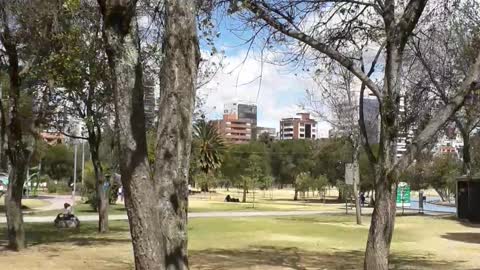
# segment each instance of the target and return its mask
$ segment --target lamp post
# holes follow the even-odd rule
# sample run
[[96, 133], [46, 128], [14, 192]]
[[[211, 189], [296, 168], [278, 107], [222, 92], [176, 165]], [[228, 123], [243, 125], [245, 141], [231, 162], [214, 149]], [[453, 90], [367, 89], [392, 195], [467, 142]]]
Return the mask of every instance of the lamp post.
[[82, 141], [82, 167], [81, 178], [82, 188], [84, 185], [84, 178], [85, 162], [85, 143], [86, 142]]
[[73, 183], [72, 200], [72, 214], [73, 212], [73, 211], [75, 203], [76, 185], [77, 171], [77, 144], [75, 140], [74, 141], [74, 166], [73, 179]]

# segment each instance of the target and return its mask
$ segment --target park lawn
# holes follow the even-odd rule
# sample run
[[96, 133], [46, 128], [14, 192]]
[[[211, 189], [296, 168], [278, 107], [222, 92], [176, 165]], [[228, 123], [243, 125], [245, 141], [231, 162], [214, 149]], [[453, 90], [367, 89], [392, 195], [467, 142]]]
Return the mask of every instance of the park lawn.
[[[49, 202], [43, 200], [35, 199], [22, 199], [22, 208], [26, 211], [35, 210], [33, 209], [44, 207], [50, 204], [49, 203]], [[5, 202], [3, 195], [0, 199], [0, 213], [5, 213], [5, 208], [4, 204]]]
[[317, 203], [312, 203], [297, 201], [299, 202], [279, 201], [260, 200], [255, 203], [251, 201], [244, 203], [230, 203], [221, 201], [195, 200], [189, 200], [189, 212], [202, 212], [225, 211], [303, 211], [322, 211], [335, 210], [339, 209], [339, 205], [329, 205]]
[[[233, 211], [332, 211], [337, 210], [342, 206], [336, 205], [304, 202], [300, 201], [296, 202], [290, 201], [278, 201], [260, 200], [254, 204], [251, 201], [246, 203], [230, 203], [217, 200], [211, 200], [195, 199], [189, 199], [189, 212], [205, 212], [224, 211], [228, 212]], [[89, 204], [79, 202], [75, 206], [74, 210], [76, 215], [82, 216], [91, 215], [96, 215], [97, 213], [93, 211]], [[31, 212], [26, 213], [26, 215], [33, 216], [54, 216], [61, 212], [61, 208], [57, 210], [54, 210]], [[116, 204], [114, 205], [110, 205], [109, 210], [109, 214], [115, 215], [116, 214], [126, 214], [126, 210], [124, 204]]]
[[[368, 225], [356, 226], [353, 216], [337, 215], [321, 215], [323, 216], [268, 218], [206, 218], [189, 220], [189, 256], [192, 269], [264, 269], [268, 270], [299, 269], [362, 269], [363, 252], [368, 231]], [[12, 269], [24, 270], [45, 269], [87, 269], [91, 270], [124, 269], [133, 269], [133, 260], [127, 222], [123, 221], [110, 222], [111, 232], [105, 235], [96, 234], [96, 223], [83, 223], [79, 231], [58, 231], [50, 224], [26, 224], [27, 236], [32, 246], [28, 250], [18, 253], [7, 251], [0, 251], [0, 265], [7, 265]], [[480, 263], [477, 259], [480, 249], [480, 228], [463, 225], [451, 219], [441, 217], [398, 217], [392, 245], [392, 269], [476, 269], [480, 267]], [[0, 224], [0, 239], [5, 239], [4, 228]]]

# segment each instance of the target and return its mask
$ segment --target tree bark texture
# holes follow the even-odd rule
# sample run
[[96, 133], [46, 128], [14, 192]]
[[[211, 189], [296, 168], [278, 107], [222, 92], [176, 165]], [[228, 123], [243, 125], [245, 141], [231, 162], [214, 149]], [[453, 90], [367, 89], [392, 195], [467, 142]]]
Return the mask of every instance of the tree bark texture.
[[102, 130], [99, 122], [100, 120], [98, 115], [93, 108], [95, 93], [95, 84], [90, 81], [89, 84], [89, 90], [86, 104], [87, 114], [86, 126], [88, 133], [88, 140], [92, 163], [94, 168], [95, 176], [96, 197], [97, 201], [99, 219], [98, 228], [98, 232], [105, 233], [109, 231], [108, 222], [109, 193], [110, 185], [105, 185], [107, 182], [104, 173], [99, 154], [99, 149], [102, 138]]
[[99, 219], [98, 228], [98, 232], [105, 233], [109, 231], [108, 222], [108, 213], [109, 201], [108, 190], [109, 186], [105, 186], [106, 181], [99, 155], [98, 148], [99, 150], [99, 141], [96, 135], [89, 135], [89, 139], [90, 151], [92, 162], [94, 168], [96, 183], [96, 192], [98, 204], [98, 211]]
[[383, 179], [378, 179], [376, 187], [375, 198], [375, 205], [373, 213], [368, 238], [364, 266], [365, 269], [388, 270], [388, 262], [390, 246], [394, 228], [396, 208], [395, 200], [396, 192], [395, 186], [391, 184], [386, 178], [386, 175], [382, 175]]
[[11, 250], [20, 251], [26, 247], [26, 243], [22, 209], [21, 206], [22, 203], [23, 187], [27, 172], [28, 160], [28, 152], [26, 157], [21, 154], [15, 157], [15, 163], [12, 162], [11, 172], [10, 170], [8, 189], [6, 194], [5, 201], [7, 224], [8, 246]]
[[17, 44], [15, 43], [9, 28], [5, 3], [1, 1], [0, 10], [2, 29], [1, 42], [8, 57], [8, 71], [10, 87], [9, 91], [8, 116], [6, 114], [5, 107], [2, 112], [6, 127], [7, 151], [7, 155], [11, 166], [8, 189], [5, 199], [6, 212], [9, 247], [14, 250], [20, 250], [26, 247], [24, 226], [23, 225], [23, 216], [21, 206], [23, 191], [23, 186], [26, 178], [26, 174], [30, 156], [30, 152], [23, 138], [24, 134], [20, 112], [20, 102], [21, 80]]
[[471, 176], [471, 155], [470, 151], [471, 146], [470, 141], [470, 135], [468, 131], [463, 128], [461, 129], [460, 130], [462, 135], [463, 141], [462, 157], [463, 159], [463, 174], [467, 176]]
[[397, 180], [393, 174], [388, 174], [389, 170], [394, 167], [396, 152], [396, 140], [398, 136], [398, 120], [397, 116], [399, 111], [400, 95], [399, 97], [401, 83], [399, 79], [401, 62], [402, 57], [400, 52], [387, 42], [387, 62], [385, 76], [385, 88], [381, 110], [381, 116], [380, 151], [375, 173], [378, 177], [375, 182], [375, 204], [369, 232], [364, 263], [364, 268], [368, 270], [388, 270], [388, 261], [391, 240], [393, 235], [395, 214], [396, 209], [395, 204], [395, 190], [394, 186]]
[[156, 157], [154, 172], [154, 180], [156, 184], [157, 200], [156, 205], [160, 207], [160, 225], [162, 232], [158, 237], [162, 247], [160, 257], [165, 269], [188, 269], [187, 246], [188, 177], [190, 160], [192, 133], [192, 114], [195, 102], [195, 85], [200, 54], [196, 28], [196, 1], [184, 0], [167, 0], [165, 4], [166, 12], [166, 25], [165, 36], [163, 44], [164, 60], [160, 74], [160, 98], [158, 122]]
[[104, 35], [108, 60], [112, 75], [112, 88], [114, 92], [116, 124], [116, 142], [119, 148], [121, 178], [125, 195], [125, 204], [129, 219], [136, 269], [162, 269], [160, 254], [160, 244], [155, 236], [161, 233], [158, 223], [159, 209], [152, 207], [155, 196], [147, 155], [146, 133], [142, 81], [142, 70], [140, 60], [138, 34], [135, 18], [135, 9], [136, 1], [98, 0], [104, 23]]
[[[357, 186], [357, 179], [354, 179], [353, 186], [354, 197], [355, 201], [356, 215], [356, 221], [358, 225], [361, 225], [362, 223], [361, 211], [361, 207], [359, 199], [359, 194]], [[359, 165], [358, 154], [359, 156], [359, 149], [360, 147], [358, 142], [354, 142], [354, 143], [353, 164], [354, 168], [360, 168]], [[359, 181], [361, 179], [358, 179], [358, 183]]]
[[132, 238], [136, 269], [188, 269], [187, 244], [188, 171], [192, 131], [191, 118], [194, 106], [196, 74], [200, 57], [196, 29], [194, 1], [182, 0], [165, 1], [165, 32], [163, 48], [164, 56], [161, 73], [161, 88], [157, 138], [156, 159], [153, 172], [148, 162], [142, 80], [142, 69], [139, 52], [138, 31], [136, 27], [135, 10], [136, 1], [98, 0], [104, 20], [104, 33], [107, 45], [107, 53], [112, 74], [112, 85], [115, 93], [115, 105], [117, 132], [117, 141], [120, 153], [120, 168]]

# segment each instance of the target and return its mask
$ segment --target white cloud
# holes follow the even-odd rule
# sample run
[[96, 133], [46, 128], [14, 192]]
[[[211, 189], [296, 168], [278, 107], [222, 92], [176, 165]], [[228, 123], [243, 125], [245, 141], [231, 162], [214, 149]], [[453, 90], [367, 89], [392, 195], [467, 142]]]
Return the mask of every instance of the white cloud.
[[[258, 125], [278, 128], [279, 124], [279, 120], [283, 117], [291, 117], [301, 110], [298, 105], [305, 97], [305, 89], [311, 89], [314, 85], [313, 80], [306, 74], [299, 71], [297, 75], [295, 70], [288, 67], [278, 66], [267, 63], [263, 63], [263, 70], [261, 60], [249, 57], [244, 61], [245, 55], [245, 51], [236, 55], [226, 58], [225, 68], [216, 75], [211, 82], [200, 90], [200, 94], [206, 96], [206, 103], [204, 108], [209, 118], [221, 118], [223, 113], [224, 104], [230, 102], [235, 101], [257, 103], [258, 111]], [[260, 76], [262, 76], [261, 86], [259, 91]]]

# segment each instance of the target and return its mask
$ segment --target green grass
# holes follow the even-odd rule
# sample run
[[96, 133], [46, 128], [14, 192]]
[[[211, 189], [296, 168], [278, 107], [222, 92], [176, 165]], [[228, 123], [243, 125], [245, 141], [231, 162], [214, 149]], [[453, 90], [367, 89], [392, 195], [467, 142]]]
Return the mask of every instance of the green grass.
[[[197, 212], [232, 211], [284, 211], [327, 210], [325, 211], [338, 209], [338, 206], [332, 205], [327, 205], [315, 203], [280, 201], [269, 201], [263, 200], [254, 204], [252, 202], [244, 203], [230, 203], [218, 201], [196, 200], [190, 200], [189, 205], [189, 212], [193, 213]], [[80, 216], [91, 215], [96, 215], [96, 212], [92, 210], [89, 204], [79, 203], [75, 204], [75, 214]], [[42, 211], [34, 211], [25, 214], [29, 216], [53, 216], [59, 213], [61, 209], [56, 210]], [[109, 210], [109, 214], [126, 214], [126, 210], [124, 204], [117, 204], [115, 205], [110, 205]]]
[[[45, 201], [37, 199], [23, 199], [22, 202], [22, 209], [26, 211], [31, 211], [35, 209], [35, 208], [39, 208], [45, 206], [47, 206], [49, 203]], [[0, 213], [4, 213], [5, 212], [4, 197], [0, 198]]]
[[291, 211], [314, 210], [333, 210], [338, 208], [337, 206], [320, 204], [319, 203], [315, 204], [304, 202], [275, 201], [260, 200], [255, 203], [253, 203], [250, 201], [246, 203], [231, 203], [219, 201], [195, 200], [190, 200], [189, 205], [189, 212], [201, 212], [224, 211]]
[[[189, 220], [189, 254], [193, 269], [230, 269], [240, 266], [258, 269], [357, 269], [361, 268], [368, 231], [368, 225], [356, 226], [353, 215], [325, 215], [313, 217], [249, 218], [210, 218]], [[392, 259], [393, 269], [473, 269], [479, 266], [475, 259], [480, 249], [480, 240], [474, 240], [480, 236], [480, 229], [463, 226], [454, 220], [439, 218], [406, 216], [398, 217], [392, 244]], [[82, 223], [80, 230], [60, 231], [54, 228], [52, 224], [26, 224], [27, 237], [33, 251], [26, 255], [33, 265], [37, 265], [47, 258], [61, 257], [59, 263], [66, 263], [71, 250], [72, 264], [78, 263], [76, 257], [88, 258], [88, 261], [108, 261], [111, 268], [97, 266], [93, 262], [89, 270], [104, 269], [127, 269], [132, 267], [132, 259], [128, 225], [127, 221], [111, 221], [110, 226], [111, 233], [103, 235], [96, 233], [96, 223]], [[16, 253], [4, 257], [0, 256], [0, 263], [23, 263]], [[0, 225], [0, 239], [5, 239], [4, 225]], [[13, 269], [29, 269], [23, 265]], [[471, 262], [468, 268], [462, 262]], [[364, 217], [364, 222], [368, 224], [368, 217]], [[120, 257], [123, 265], [117, 265]], [[71, 269], [84, 269], [79, 266]]]

